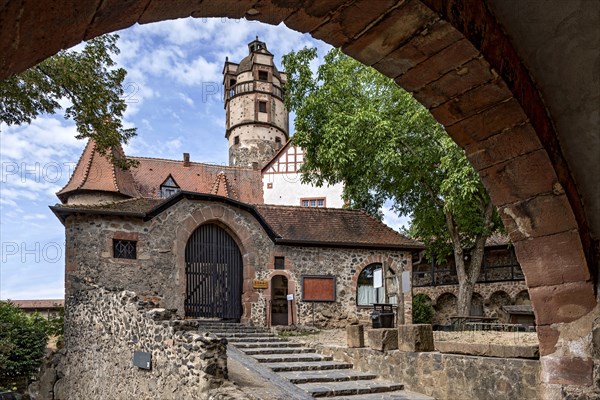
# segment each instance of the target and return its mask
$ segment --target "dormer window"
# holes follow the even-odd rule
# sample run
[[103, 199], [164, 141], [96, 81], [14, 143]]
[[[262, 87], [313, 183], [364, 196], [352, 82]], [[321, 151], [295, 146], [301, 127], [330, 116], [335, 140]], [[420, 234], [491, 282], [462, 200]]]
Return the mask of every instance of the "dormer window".
[[180, 191], [180, 187], [176, 183], [171, 175], [169, 175], [167, 179], [161, 184], [160, 189], [160, 197], [166, 198], [171, 196], [175, 194], [179, 191]]

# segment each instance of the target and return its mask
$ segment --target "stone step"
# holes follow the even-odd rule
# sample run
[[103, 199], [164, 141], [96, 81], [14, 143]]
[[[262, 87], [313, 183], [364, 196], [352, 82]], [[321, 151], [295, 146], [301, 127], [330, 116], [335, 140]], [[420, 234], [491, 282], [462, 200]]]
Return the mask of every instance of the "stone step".
[[228, 340], [230, 344], [241, 343], [267, 342], [288, 342], [289, 340], [287, 339], [275, 337], [267, 336], [262, 336], [260, 337], [245, 337], [227, 338], [230, 340]]
[[[360, 395], [360, 400], [435, 400], [435, 398], [418, 393], [404, 390], [398, 390], [400, 391], [395, 391], [383, 393], [368, 394], [364, 394]], [[329, 400], [358, 400], [355, 396], [349, 395], [351, 396], [340, 396], [328, 397]]]
[[296, 385], [300, 388], [304, 390], [314, 397], [323, 397], [344, 396], [361, 395], [362, 400], [362, 395], [403, 390], [404, 385], [381, 380], [370, 380], [362, 381], [339, 382], [307, 383]]
[[362, 380], [372, 380], [377, 378], [377, 375], [350, 369], [335, 369], [333, 370], [301, 371], [285, 372], [280, 372], [279, 375], [287, 379], [294, 384], [299, 384], [315, 382], [338, 382]]
[[280, 362], [282, 363], [295, 362], [326, 361], [331, 361], [333, 358], [330, 356], [325, 356], [320, 354], [312, 353], [306, 354], [264, 354], [252, 356], [260, 363], [269, 363]]
[[314, 361], [310, 362], [270, 362], [262, 364], [275, 372], [300, 371], [334, 370], [341, 369], [350, 369], [354, 366], [350, 363], [346, 363], [335, 361]]
[[303, 347], [303, 343], [298, 343], [283, 341], [258, 342], [234, 342], [230, 341], [229, 343], [241, 350], [247, 349], [258, 348], [270, 348], [291, 347]]
[[265, 337], [277, 337], [274, 335], [261, 332], [214, 332], [210, 332], [219, 337], [232, 338], [244, 338]]
[[259, 348], [241, 349], [245, 354], [254, 356], [255, 355], [278, 354], [299, 354], [316, 353], [316, 350], [312, 348], [300, 347], [278, 347], [274, 348], [265, 347]]

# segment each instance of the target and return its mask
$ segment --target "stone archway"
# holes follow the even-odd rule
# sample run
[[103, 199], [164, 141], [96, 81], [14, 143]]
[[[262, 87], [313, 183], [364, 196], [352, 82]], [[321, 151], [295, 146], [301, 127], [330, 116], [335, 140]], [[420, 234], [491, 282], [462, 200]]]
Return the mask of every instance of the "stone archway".
[[481, 176], [507, 227], [526, 278], [539, 329], [544, 383], [555, 393], [560, 393], [560, 385], [592, 386], [593, 351], [573, 352], [569, 343], [583, 340], [591, 346], [590, 331], [598, 310], [593, 275], [597, 273], [597, 249], [590, 233], [590, 214], [586, 217], [580, 195], [592, 189], [577, 185], [567, 164], [549, 112], [524, 63], [485, 2], [477, 0], [429, 0], [395, 1], [341, 0], [300, 2], [277, 0], [219, 0], [164, 2], [151, 0], [74, 2], [65, 0], [49, 6], [41, 2], [3, 2], [0, 6], [0, 79], [19, 72], [49, 56], [82, 40], [140, 23], [183, 17], [243, 17], [273, 24], [284, 22], [289, 27], [312, 35], [342, 49], [348, 54], [392, 77], [425, 105], [464, 149]]

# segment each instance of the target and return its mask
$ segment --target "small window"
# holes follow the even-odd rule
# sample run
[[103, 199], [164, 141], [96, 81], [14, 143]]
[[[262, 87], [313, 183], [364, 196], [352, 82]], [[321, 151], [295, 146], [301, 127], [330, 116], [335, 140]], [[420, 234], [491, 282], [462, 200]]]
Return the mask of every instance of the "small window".
[[177, 193], [180, 189], [180, 188], [170, 174], [167, 179], [161, 184], [160, 189], [160, 197], [165, 198], [169, 197]]
[[113, 257], [115, 258], [132, 259], [136, 259], [136, 246], [137, 242], [129, 240], [123, 240], [113, 239]]
[[240, 141], [239, 136], [235, 136], [234, 139], [234, 144], [237, 145], [241, 142]]
[[259, 112], [264, 113], [268, 112], [267, 111], [267, 106], [266, 102], [262, 101], [260, 101], [259, 104]]
[[285, 258], [283, 257], [275, 257], [274, 269], [277, 270], [284, 270], [285, 268]]
[[325, 198], [316, 198], [312, 199], [301, 199], [301, 206], [306, 207], [314, 207], [321, 208], [325, 207]]
[[260, 81], [268, 82], [268, 72], [266, 71], [259, 71], [258, 73], [258, 77]]

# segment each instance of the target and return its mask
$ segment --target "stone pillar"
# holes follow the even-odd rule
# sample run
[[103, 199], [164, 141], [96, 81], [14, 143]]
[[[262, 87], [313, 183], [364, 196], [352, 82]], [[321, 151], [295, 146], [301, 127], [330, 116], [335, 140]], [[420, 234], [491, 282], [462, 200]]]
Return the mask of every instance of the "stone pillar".
[[398, 329], [398, 349], [407, 352], [427, 352], [434, 351], [434, 343], [432, 330], [432, 326], [429, 324], [416, 324], [414, 325], [401, 325]]
[[385, 351], [398, 349], [398, 330], [395, 328], [382, 328], [376, 329], [368, 330], [368, 334], [369, 346], [374, 350]]
[[364, 347], [364, 326], [361, 324], [354, 323], [346, 326], [347, 340], [347, 346], [350, 348], [360, 348]]

